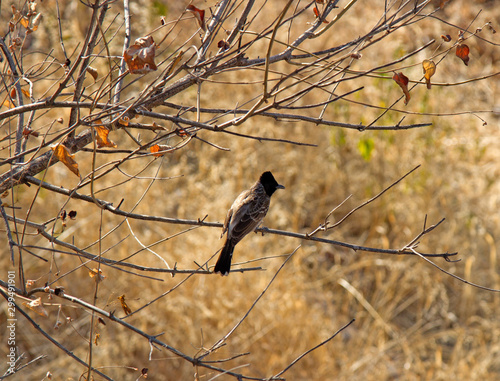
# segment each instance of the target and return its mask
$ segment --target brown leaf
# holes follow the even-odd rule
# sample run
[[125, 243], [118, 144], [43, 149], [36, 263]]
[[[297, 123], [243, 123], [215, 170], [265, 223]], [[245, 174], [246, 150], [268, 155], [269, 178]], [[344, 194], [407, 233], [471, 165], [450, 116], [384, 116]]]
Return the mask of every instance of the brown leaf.
[[[94, 127], [96, 131], [96, 135], [97, 147], [99, 148], [106, 147], [117, 148], [117, 144], [112, 141], [108, 139], [108, 136], [110, 131], [106, 127], [101, 125], [98, 125]], [[99, 119], [96, 123], [102, 123]]]
[[93, 78], [95, 83], [96, 80], [97, 82], [98, 74], [98, 70], [90, 66], [89, 65], [86, 69], [86, 70]]
[[393, 78], [393, 79], [402, 89], [405, 95], [405, 102], [404, 100], [405, 105], [407, 105], [411, 97], [408, 88], [409, 79], [402, 73], [398, 73], [394, 73]]
[[217, 45], [218, 48], [225, 50], [229, 49], [230, 46], [228, 42], [224, 40], [220, 40]]
[[74, 159], [74, 155], [71, 155], [68, 150], [65, 146], [61, 144], [56, 144], [58, 145], [51, 146], [51, 148], [54, 152], [54, 156], [71, 170], [75, 175], [80, 176], [77, 162]]
[[441, 38], [444, 40], [442, 41], [449, 42], [451, 41], [451, 36], [448, 34], [446, 35], [441, 35]]
[[204, 19], [205, 12], [206, 11], [198, 8], [197, 8], [191, 4], [185, 9], [188, 11], [194, 14], [195, 17], [200, 27], [203, 31], [206, 31], [206, 27]]
[[431, 89], [431, 83], [430, 78], [435, 74], [436, 70], [436, 64], [431, 60], [427, 60], [427, 59], [422, 62], [423, 68], [424, 76], [426, 80], [428, 90], [429, 89]]
[[124, 310], [125, 314], [128, 315], [131, 313], [132, 313], [132, 311], [128, 306], [125, 301], [125, 295], [122, 295], [118, 297], [118, 301], [119, 300], [123, 310]]
[[125, 51], [123, 56], [131, 74], [145, 74], [158, 69], [154, 61], [156, 49], [156, 45], [152, 36], [138, 38], [134, 44]]
[[43, 304], [41, 300], [41, 297], [36, 298], [38, 299], [33, 300], [30, 302], [23, 302], [22, 304], [28, 308], [32, 310], [41, 316], [46, 317], [48, 317], [48, 312], [44, 309]]
[[456, 52], [456, 56], [459, 57], [463, 61], [466, 66], [468, 66], [469, 60], [469, 47], [465, 44], [459, 44], [461, 45], [457, 45]]

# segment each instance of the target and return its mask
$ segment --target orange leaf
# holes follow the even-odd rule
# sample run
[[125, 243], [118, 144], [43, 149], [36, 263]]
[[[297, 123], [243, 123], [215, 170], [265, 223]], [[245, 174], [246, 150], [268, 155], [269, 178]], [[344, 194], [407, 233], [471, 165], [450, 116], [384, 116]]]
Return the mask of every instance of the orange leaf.
[[159, 145], [157, 144], [150, 147], [151, 154], [152, 153], [153, 153], [155, 157], [160, 157], [164, 155], [166, 153], [168, 153], [171, 148], [170, 146], [166, 145]]
[[104, 276], [101, 269], [92, 268], [94, 269], [89, 270], [89, 276], [92, 278], [96, 278], [97, 282], [104, 280], [106, 278], [105, 274]]
[[128, 126], [129, 124], [130, 118], [128, 116], [124, 116], [122, 117], [118, 120], [118, 122], [119, 124], [124, 126]]
[[131, 313], [132, 313], [132, 311], [128, 306], [125, 301], [125, 295], [122, 295], [118, 297], [118, 301], [119, 300], [123, 310], [124, 310], [125, 314], [128, 315]]
[[424, 76], [426, 80], [428, 89], [431, 89], [431, 83], [430, 78], [435, 74], [436, 70], [436, 64], [431, 60], [424, 60], [422, 64], [423, 66]]
[[407, 105], [411, 97], [408, 88], [409, 79], [402, 73], [398, 73], [394, 73], [393, 78], [393, 79], [402, 89], [405, 95], [405, 105]]
[[54, 152], [54, 156], [71, 170], [75, 175], [80, 176], [77, 162], [74, 159], [74, 155], [71, 155], [68, 150], [65, 146], [61, 144], [58, 144], [54, 146], [51, 146], [51, 148]]
[[[110, 131], [104, 126], [100, 125], [94, 127], [96, 131], [96, 135], [97, 145], [98, 148], [106, 147], [117, 148], [117, 144], [107, 138]], [[97, 123], [102, 123], [99, 119]]]
[[134, 44], [125, 50], [123, 57], [131, 74], [145, 74], [152, 71], [156, 71], [157, 67], [154, 61], [156, 49], [156, 44], [155, 44], [152, 36], [138, 38]]
[[204, 19], [205, 11], [197, 8], [191, 4], [186, 8], [186, 10], [194, 14], [194, 15], [197, 20], [200, 27], [203, 31], [206, 31], [206, 27]]
[[459, 44], [461, 45], [457, 45], [456, 52], [456, 56], [463, 60], [464, 64], [467, 66], [468, 66], [469, 58], [469, 47], [465, 44]]
[[8, 108], [14, 108], [15, 106], [15, 104], [14, 103], [9, 100], [11, 99], [6, 98], [2, 104], [2, 105], [7, 107]]
[[150, 147], [150, 152], [154, 154], [155, 157], [160, 157], [164, 155], [163, 153], [157, 153], [161, 150], [160, 149], [159, 145], [156, 144]]
[[442, 41], [449, 42], [451, 41], [451, 36], [448, 34], [446, 35], [441, 35], [441, 38], [444, 40]]
[[[319, 11], [316, 6], [313, 8], [313, 12], [314, 12], [316, 18], [320, 18], [320, 14]], [[328, 21], [324, 20], [323, 19], [323, 23], [328, 23]]]

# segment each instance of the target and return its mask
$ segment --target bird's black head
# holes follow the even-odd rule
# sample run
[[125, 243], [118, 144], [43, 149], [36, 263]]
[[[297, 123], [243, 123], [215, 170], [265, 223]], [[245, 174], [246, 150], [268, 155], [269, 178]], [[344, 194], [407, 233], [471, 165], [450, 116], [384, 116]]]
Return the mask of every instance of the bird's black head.
[[266, 192], [268, 196], [270, 196], [278, 189], [282, 189], [286, 188], [284, 186], [277, 183], [277, 182], [270, 171], [266, 171], [261, 175], [260, 179], [260, 183], [263, 185]]

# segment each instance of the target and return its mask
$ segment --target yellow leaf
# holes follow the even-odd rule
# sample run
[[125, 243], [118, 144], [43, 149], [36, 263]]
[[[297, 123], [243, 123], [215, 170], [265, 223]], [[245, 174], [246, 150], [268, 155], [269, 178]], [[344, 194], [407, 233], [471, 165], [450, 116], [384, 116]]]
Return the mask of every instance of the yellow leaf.
[[89, 271], [89, 276], [92, 278], [96, 278], [96, 279], [98, 282], [103, 280], [107, 277], [105, 276], [104, 276], [101, 269], [98, 269], [94, 268], [90, 270]]
[[431, 80], [430, 82], [431, 77], [435, 74], [436, 70], [436, 64], [431, 60], [426, 60], [428, 59], [424, 60], [422, 64], [423, 66], [424, 76], [426, 80], [428, 90], [429, 89], [431, 89]]
[[51, 146], [51, 148], [54, 152], [54, 156], [60, 161], [68, 167], [75, 175], [80, 176], [77, 162], [74, 159], [74, 155], [71, 155], [68, 150], [65, 146], [61, 144], [58, 144], [54, 146]]

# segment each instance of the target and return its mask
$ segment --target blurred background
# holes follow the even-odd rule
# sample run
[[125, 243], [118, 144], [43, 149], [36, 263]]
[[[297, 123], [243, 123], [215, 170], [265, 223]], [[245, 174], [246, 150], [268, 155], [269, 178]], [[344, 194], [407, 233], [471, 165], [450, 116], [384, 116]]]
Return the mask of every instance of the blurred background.
[[[301, 233], [311, 232], [348, 196], [353, 195], [329, 217], [333, 223], [418, 165], [422, 167], [378, 199], [350, 216], [342, 225], [317, 236], [369, 247], [400, 249], [420, 233], [427, 217], [427, 227], [445, 218], [445, 222], [420, 240], [420, 252], [458, 252], [459, 262], [433, 261], [447, 271], [485, 287], [500, 289], [498, 261], [500, 173], [499, 86], [498, 75], [479, 81], [468, 81], [500, 72], [499, 35], [486, 28], [469, 41], [470, 59], [468, 67], [451, 52], [438, 67], [431, 90], [417, 86], [407, 107], [401, 101], [375, 125], [395, 125], [405, 116], [404, 123], [433, 123], [430, 127], [400, 131], [359, 131], [304, 123], [257, 118], [230, 130], [243, 134], [310, 143], [317, 147], [254, 140], [221, 133], [198, 132], [200, 137], [230, 151], [220, 150], [198, 140], [162, 158], [147, 157], [124, 163], [119, 174], [101, 179], [96, 196], [118, 205], [123, 198], [122, 209], [150, 215], [223, 222], [228, 208], [241, 191], [248, 188], [268, 169], [286, 189], [275, 194], [263, 226]], [[228, 340], [227, 345], [207, 359], [216, 360], [248, 353], [221, 366], [260, 379], [278, 373], [302, 353], [326, 339], [355, 317], [356, 321], [333, 340], [305, 357], [282, 376], [291, 380], [500, 380], [500, 295], [460, 282], [417, 257], [374, 254], [269, 234], [251, 234], [236, 246], [232, 265], [261, 266], [265, 271], [231, 273], [229, 277], [198, 275], [125, 321], [191, 356], [214, 344], [242, 318], [291, 252], [300, 247], [247, 318]], [[113, 230], [101, 243], [107, 258], [124, 259], [147, 245], [171, 236], [148, 250], [135, 255], [132, 262], [153, 267], [176, 264], [179, 269], [195, 269], [221, 249], [220, 229], [203, 227], [188, 231], [187, 226], [121, 219], [95, 207], [21, 185], [14, 192], [23, 217], [31, 204], [30, 219], [44, 222], [64, 210], [77, 210], [78, 215], [58, 238], [97, 253], [96, 239]], [[341, 93], [364, 85], [363, 90], [329, 106], [324, 119], [367, 125], [403, 94], [391, 77], [396, 69], [414, 80], [422, 78], [421, 62], [443, 49], [441, 35], [458, 35], [455, 25], [473, 31], [489, 22], [498, 29], [500, 10], [496, 1], [454, 1], [430, 17], [397, 31], [383, 42], [367, 49], [351, 69], [362, 71], [394, 60], [434, 39], [438, 41], [400, 66], [344, 84]], [[217, 374], [194, 366], [164, 350], [151, 350], [148, 341], [110, 322], [93, 328], [101, 336], [93, 349], [93, 365], [116, 380], [137, 379], [142, 368], [148, 368], [149, 380], [210, 379]], [[106, 268], [99, 288], [97, 306], [124, 317], [117, 297], [124, 294], [132, 312], [185, 280], [185, 275], [148, 274], [159, 281]], [[50, 371], [56, 380], [77, 380], [86, 370], [35, 331], [22, 317], [18, 317], [17, 346], [27, 359], [47, 355], [12, 379], [42, 379]], [[24, 270], [38, 288], [57, 277], [67, 293], [91, 302], [96, 284], [89, 271], [76, 256], [39, 252], [50, 264], [25, 256]], [[91, 321], [89, 312], [60, 300], [43, 297], [48, 318], [29, 313], [44, 329], [86, 362]], [[202, 89], [201, 107], [230, 107], [261, 88], [261, 73], [229, 71]], [[359, 0], [329, 33], [328, 38], [311, 40], [310, 51], [339, 45], [367, 32], [383, 14], [383, 5]], [[132, 41], [159, 26], [161, 16], [170, 21], [180, 16], [188, 2], [132, 1]], [[55, 1], [46, 0], [37, 5], [45, 17], [29, 48], [25, 65], [33, 65], [48, 49], [61, 62]], [[59, 2], [64, 42], [69, 53], [83, 41], [89, 12], [79, 1]], [[45, 181], [71, 189], [80, 180], [59, 163], [47, 171]], [[185, 19], [178, 37], [159, 48], [158, 62], [198, 26], [193, 19]], [[172, 100], [183, 105], [196, 105], [197, 89], [192, 87]], [[79, 152], [76, 156], [82, 174], [91, 172], [92, 152]], [[275, 19], [283, 6], [282, 2], [265, 3], [264, 22]], [[132, 146], [129, 137], [114, 131], [109, 136], [122, 149]], [[13, 269], [6, 243], [1, 248], [0, 268]], [[141, 90], [149, 75], [129, 86], [123, 98]], [[112, 54], [121, 55], [122, 35], [110, 42]], [[30, 244], [50, 247], [46, 240], [36, 235], [25, 237]], [[12, 15], [8, 4], [3, 3], [1, 16], [5, 26]], [[314, 17], [307, 13], [296, 28], [301, 32]], [[58, 117], [69, 118], [53, 109], [39, 125]], [[101, 165], [123, 157], [111, 154], [99, 157]], [[228, 87], [225, 81], [248, 81], [247, 85]], [[216, 3], [200, 2], [196, 6], [207, 9]], [[117, 187], [112, 187], [134, 175], [138, 177]], [[0, 302], [2, 316], [6, 316], [6, 302]], [[176, 113], [166, 107], [158, 112]], [[54, 330], [56, 319], [64, 323]], [[440, 3], [430, 4], [429, 12]]]

